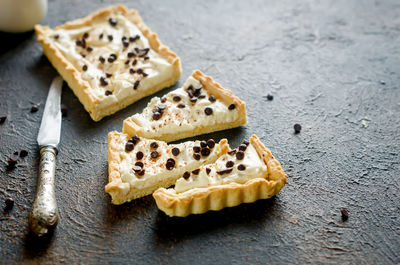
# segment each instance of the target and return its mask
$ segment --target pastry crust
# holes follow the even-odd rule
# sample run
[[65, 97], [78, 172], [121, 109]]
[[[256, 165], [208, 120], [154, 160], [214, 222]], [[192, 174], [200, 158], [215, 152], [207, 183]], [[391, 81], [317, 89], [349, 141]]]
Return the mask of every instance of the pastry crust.
[[[221, 86], [220, 84], [213, 80], [213, 78], [204, 74], [199, 70], [195, 70], [191, 76], [196, 79], [202, 84], [203, 88], [207, 90], [208, 93], [228, 105], [234, 103], [239, 112], [238, 119], [232, 122], [228, 123], [224, 123], [216, 124], [212, 126], [204, 126], [198, 127], [191, 131], [180, 132], [178, 133], [164, 134], [159, 137], [151, 137], [153, 138], [167, 142], [170, 142], [185, 138], [191, 137], [199, 135], [213, 132], [237, 127], [243, 125], [247, 124], [247, 120], [246, 107], [244, 102], [234, 95], [232, 91]], [[131, 136], [136, 134], [143, 137], [147, 138], [146, 133], [143, 128], [138, 124], [130, 117], [124, 120], [123, 125], [123, 132]]]
[[122, 5], [118, 4], [107, 8], [101, 9], [91, 14], [86, 17], [69, 22], [55, 28], [55, 30], [60, 29], [72, 29], [90, 25], [96, 19], [107, 16], [114, 11], [119, 11], [123, 13], [125, 17], [135, 24], [142, 33], [148, 39], [151, 49], [165, 58], [173, 67], [173, 75], [167, 80], [145, 90], [136, 93], [112, 104], [105, 107], [99, 107], [100, 101], [89, 93], [89, 88], [90, 84], [81, 77], [82, 71], [74, 66], [62, 53], [56, 46], [50, 38], [46, 37], [46, 33], [51, 30], [49, 27], [40, 25], [34, 26], [38, 41], [42, 44], [43, 51], [49, 60], [63, 78], [68, 84], [90, 115], [94, 121], [99, 121], [104, 117], [110, 115], [144, 97], [152, 94], [164, 88], [172, 85], [180, 78], [181, 72], [181, 65], [179, 57], [166, 46], [161, 43], [156, 34], [152, 32], [148, 26], [144, 23], [136, 10], [132, 9], [127, 9]]
[[287, 177], [278, 161], [274, 157], [269, 149], [265, 147], [256, 135], [252, 135], [250, 139], [259, 156], [267, 166], [268, 170], [268, 174], [263, 178], [258, 178], [252, 179], [243, 184], [233, 183], [224, 184], [205, 188], [197, 188], [181, 193], [170, 192], [164, 188], [160, 188], [153, 193], [153, 197], [155, 198], [158, 208], [170, 216], [175, 216], [184, 217], [190, 214], [200, 214], [212, 210], [220, 210], [223, 208], [236, 206], [243, 203], [250, 203], [260, 199], [267, 199], [277, 194], [283, 187], [286, 183]]
[[[149, 187], [145, 189], [138, 189], [133, 187], [129, 187], [128, 190], [124, 187], [125, 183], [122, 182], [119, 166], [121, 163], [121, 158], [120, 153], [118, 148], [118, 144], [120, 136], [120, 133], [116, 132], [110, 132], [108, 135], [108, 160], [109, 182], [105, 187], [105, 191], [111, 195], [113, 204], [121, 204], [150, 194], [156, 190], [161, 187], [168, 187], [174, 184], [178, 177], [175, 176], [167, 178], [164, 178], [157, 183], [157, 185]], [[219, 143], [220, 150], [219, 152], [219, 156], [223, 155], [229, 151], [229, 147], [228, 143], [226, 139], [222, 139]]]

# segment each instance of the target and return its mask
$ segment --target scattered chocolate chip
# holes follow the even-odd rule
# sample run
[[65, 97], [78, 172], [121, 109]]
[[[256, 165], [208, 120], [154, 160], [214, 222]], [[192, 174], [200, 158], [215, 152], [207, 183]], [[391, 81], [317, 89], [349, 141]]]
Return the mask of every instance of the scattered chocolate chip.
[[121, 39], [122, 42], [126, 41], [127, 39], [126, 35], [125, 37], [124, 35]]
[[89, 35], [86, 31], [83, 35], [83, 38], [86, 39], [90, 36]]
[[210, 102], [215, 102], [216, 100], [217, 99], [213, 96], [210, 96], [209, 99]]
[[108, 83], [104, 77], [101, 77], [100, 80], [100, 85], [103, 86], [107, 86], [108, 84]]
[[242, 164], [239, 164], [237, 168], [239, 171], [244, 171], [246, 168], [246, 166]]
[[145, 169], [142, 169], [140, 172], [136, 173], [138, 176], [143, 176], [145, 173]]
[[144, 155], [143, 152], [139, 151], [136, 153], [136, 157], [139, 161], [140, 160], [142, 159]]
[[247, 145], [243, 144], [239, 145], [238, 149], [241, 151], [245, 151], [247, 149]]
[[110, 42], [113, 41], [113, 36], [111, 35], [106, 36], [108, 37], [108, 39]]
[[90, 46], [88, 46], [86, 50], [89, 52], [92, 52], [93, 50], [94, 49]]
[[26, 150], [21, 150], [19, 156], [22, 158], [27, 156], [28, 155], [28, 151]]
[[30, 112], [33, 113], [37, 112], [39, 110], [38, 105], [33, 105], [31, 108]]
[[138, 70], [137, 68], [137, 73], [139, 74], [143, 74], [143, 69], [139, 68]]
[[201, 151], [201, 155], [204, 156], [208, 156], [210, 153], [210, 149], [207, 147], [203, 148]]
[[193, 170], [192, 173], [192, 174], [197, 175], [199, 174], [200, 170], [201, 169], [195, 169], [197, 170]]
[[101, 63], [104, 63], [105, 62], [105, 58], [101, 56], [100, 55], [99, 59]]
[[149, 56], [145, 56], [144, 59], [144, 61], [149, 60], [151, 58]]
[[151, 158], [156, 159], [159, 155], [160, 154], [156, 151], [152, 151], [150, 155], [151, 155]]
[[153, 117], [152, 115], [153, 120], [159, 120], [161, 117], [162, 116], [160, 112], [159, 111], [155, 111], [153, 114]]
[[199, 153], [201, 150], [202, 149], [198, 146], [194, 146], [193, 149], [194, 153]]
[[7, 117], [8, 116], [3, 116], [1, 117], [0, 118], [0, 124], [2, 124], [6, 121]]
[[190, 102], [195, 103], [197, 102], [198, 98], [194, 96], [195, 97], [190, 98]]
[[118, 57], [114, 54], [110, 54], [109, 58], [106, 60], [110, 63], [113, 63], [117, 58]]
[[190, 176], [190, 172], [186, 171], [185, 173], [184, 171], [183, 178], [187, 180]]
[[117, 23], [116, 19], [112, 18], [109, 18], [109, 22], [111, 26], [116, 26], [117, 24]]
[[245, 140], [241, 143], [244, 144], [247, 146], [249, 145], [249, 141]]
[[106, 73], [106, 77], [108, 78], [112, 77], [112, 74], [108, 73]]
[[174, 96], [173, 99], [173, 101], [178, 102], [182, 99], [181, 98], [180, 96]]
[[238, 160], [242, 160], [244, 157], [244, 152], [243, 151], [239, 151], [236, 153], [236, 157]]
[[129, 70], [130, 74], [134, 74], [136, 72], [133, 68], [129, 68], [131, 69]]
[[178, 156], [180, 152], [179, 148], [175, 147], [173, 148], [172, 149], [172, 153], [174, 156]]
[[5, 202], [5, 206], [4, 210], [7, 211], [11, 210], [13, 208], [14, 204], [14, 200], [10, 197], [9, 197], [7, 198], [6, 198]]
[[272, 101], [274, 97], [272, 96], [274, 95], [269, 94], [266, 96], [267, 100]]
[[207, 147], [207, 142], [206, 141], [202, 141], [201, 140], [200, 145], [202, 148]]
[[132, 63], [132, 64], [134, 67], [137, 63], [137, 59], [134, 59]]
[[199, 155], [201, 154], [195, 153], [194, 152], [193, 157], [195, 160], [200, 160], [201, 156]]
[[139, 167], [143, 168], [144, 166], [143, 162], [139, 161], [138, 160], [135, 164], [135, 166], [139, 166]]
[[133, 42], [139, 39], [140, 37], [141, 36], [137, 35], [134, 37], [129, 37], [129, 41], [132, 42]]
[[59, 39], [59, 35], [57, 34], [56, 34], [53, 36], [56, 40]]
[[77, 39], [79, 40], [76, 40], [75, 44], [76, 42], [76, 46], [83, 46], [83, 43], [81, 39]]
[[99, 36], [99, 39], [102, 39], [104, 35], [102, 32]]
[[295, 124], [294, 126], [294, 130], [296, 134], [300, 133], [300, 132], [302, 128], [300, 124]]
[[134, 148], [134, 143], [133, 143], [129, 141], [125, 144], [125, 151], [128, 152], [132, 151]]
[[142, 57], [146, 56], [150, 49], [149, 48], [146, 48], [139, 50], [138, 55], [138, 57]]
[[224, 175], [222, 174], [227, 174], [231, 172], [232, 172], [233, 168], [227, 168], [229, 169], [225, 169], [223, 170], [217, 171], [217, 174]]
[[129, 46], [129, 42], [127, 41], [122, 41], [123, 46], [126, 48]]
[[79, 54], [84, 58], [86, 57], [86, 55], [82, 53]]
[[132, 52], [128, 52], [127, 56], [128, 58], [132, 58], [135, 54]]
[[206, 168], [206, 172], [208, 176], [211, 171], [211, 169], [210, 168]]
[[136, 80], [134, 84], [134, 88], [133, 86], [134, 90], [135, 90], [139, 87], [140, 81], [141, 80]]
[[82, 69], [83, 71], [87, 71], [88, 67], [87, 65], [83, 65]]
[[180, 103], [176, 106], [179, 108], [185, 108], [185, 104], [184, 103]]
[[202, 99], [206, 97], [204, 94], [202, 94], [198, 96], [198, 99]]
[[213, 139], [209, 139], [208, 141], [207, 139], [207, 145], [210, 149], [214, 148], [215, 144], [215, 141]]
[[162, 98], [161, 99], [161, 103], [164, 103], [168, 100], [164, 97]]
[[235, 107], [236, 107], [234, 103], [230, 104], [228, 107], [228, 109], [231, 110], [235, 109]]
[[227, 154], [231, 155], [235, 155], [237, 151], [238, 150], [234, 149], [227, 152], [229, 153]]
[[159, 145], [158, 144], [157, 142], [152, 142], [150, 145], [151, 148], [156, 149], [157, 149]]
[[233, 167], [234, 166], [234, 162], [232, 161], [227, 161], [226, 163], [226, 167], [229, 168]]
[[142, 169], [142, 167], [138, 166], [136, 166], [136, 165], [131, 168], [137, 173], [141, 171]]
[[145, 77], [149, 76], [148, 75], [147, 73], [143, 72], [142, 71], [142, 76]]
[[211, 115], [213, 112], [212, 108], [208, 107], [206, 107], [204, 111], [206, 115]]
[[196, 98], [197, 97], [200, 95], [202, 87], [200, 86], [201, 87], [196, 87], [194, 90], [193, 94]]
[[349, 217], [349, 214], [346, 208], [342, 208], [341, 211], [341, 217], [343, 222], [347, 221]]
[[127, 65], [131, 62], [130, 61], [128, 58], [125, 62], [125, 65]]
[[159, 110], [163, 111], [164, 109], [165, 111], [166, 105], [165, 104], [159, 103], [157, 106]]
[[106, 96], [112, 95], [114, 93], [110, 90], [106, 90], [105, 93]]
[[140, 141], [140, 137], [138, 135], [134, 135], [131, 139], [133, 141], [136, 143], [136, 142]]
[[168, 158], [170, 159], [167, 159], [166, 165], [166, 169], [168, 170], [172, 170], [174, 168], [175, 164], [175, 160], [172, 158]]

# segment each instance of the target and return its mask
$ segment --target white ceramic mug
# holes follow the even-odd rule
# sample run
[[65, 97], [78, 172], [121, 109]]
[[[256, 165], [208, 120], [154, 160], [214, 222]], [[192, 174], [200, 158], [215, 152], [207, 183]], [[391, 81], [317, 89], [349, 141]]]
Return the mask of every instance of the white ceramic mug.
[[34, 25], [40, 23], [45, 16], [47, 12], [47, 0], [0, 0], [0, 31], [10, 32], [14, 33], [25, 32], [33, 29]]

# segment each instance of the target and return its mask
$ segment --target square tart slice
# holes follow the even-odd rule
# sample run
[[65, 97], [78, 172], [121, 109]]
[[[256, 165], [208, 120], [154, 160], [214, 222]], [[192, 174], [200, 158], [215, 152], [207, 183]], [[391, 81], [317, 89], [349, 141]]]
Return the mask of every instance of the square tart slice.
[[134, 115], [123, 121], [123, 132], [131, 136], [136, 134], [148, 138], [162, 140], [168, 142], [203, 134], [236, 127], [247, 123], [247, 119], [245, 103], [233, 94], [231, 90], [224, 88], [210, 77], [205, 75], [200, 71], [196, 69], [186, 81], [183, 86], [167, 94], [161, 98], [155, 97], [152, 99], [142, 113]]
[[179, 79], [181, 72], [180, 58], [166, 46], [161, 43], [156, 34], [151, 31], [144, 23], [136, 10], [128, 9], [121, 5], [115, 5], [98, 11], [84, 18], [66, 23], [53, 29], [46, 26], [36, 25], [35, 29], [38, 41], [42, 44], [43, 51], [49, 60], [68, 84], [95, 122], [106, 117], [142, 98], [174, 84]]
[[187, 171], [192, 171], [204, 164], [212, 163], [224, 154], [228, 152], [229, 148], [226, 138], [217, 143], [211, 139], [207, 141], [189, 141], [178, 144], [167, 144], [166, 142], [138, 137], [139, 136], [129, 137], [128, 135], [116, 132], [110, 132], [108, 136], [108, 154], [109, 182], [105, 187], [105, 191], [111, 195], [113, 204], [121, 204], [150, 194], [161, 187], [169, 187]]
[[190, 214], [200, 214], [212, 210], [220, 210], [223, 208], [236, 206], [242, 203], [250, 203], [260, 199], [267, 199], [277, 194], [283, 187], [286, 183], [287, 176], [282, 169], [280, 163], [274, 158], [269, 149], [264, 146], [257, 136], [252, 135], [249, 141], [245, 141], [237, 148], [220, 157], [215, 163], [202, 166], [191, 172], [184, 173], [182, 177], [176, 181], [174, 188], [160, 188], [152, 194], [156, 201], [158, 208], [170, 216], [175, 216], [184, 217]]

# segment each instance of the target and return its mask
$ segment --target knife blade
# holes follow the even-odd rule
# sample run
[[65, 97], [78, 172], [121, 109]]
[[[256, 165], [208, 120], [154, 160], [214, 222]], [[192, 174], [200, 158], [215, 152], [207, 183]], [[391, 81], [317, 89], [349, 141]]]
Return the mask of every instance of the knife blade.
[[32, 231], [39, 236], [45, 235], [54, 228], [55, 228], [58, 222], [58, 209], [55, 194], [54, 185], [56, 158], [58, 151], [58, 145], [60, 140], [61, 126], [61, 110], [60, 105], [63, 79], [59, 76], [54, 78], [51, 84], [46, 102], [44, 111], [37, 139], [40, 151], [39, 175], [37, 192], [35, 198], [29, 218], [29, 225]]

